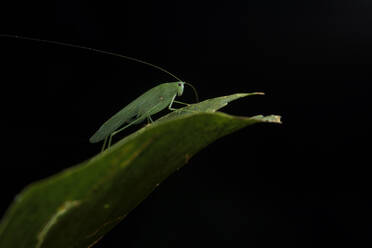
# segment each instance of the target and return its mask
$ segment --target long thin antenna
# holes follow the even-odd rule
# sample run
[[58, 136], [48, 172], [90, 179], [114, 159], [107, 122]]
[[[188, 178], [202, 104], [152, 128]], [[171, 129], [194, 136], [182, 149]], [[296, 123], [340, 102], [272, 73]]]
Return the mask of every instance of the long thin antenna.
[[82, 49], [98, 53], [100, 54], [109, 55], [133, 61], [139, 63], [144, 64], [157, 69], [171, 76], [177, 80], [178, 81], [183, 81], [176, 76], [165, 69], [161, 67], [142, 60], [128, 56], [123, 55], [97, 49], [88, 47], [61, 42], [34, 38], [15, 35], [5, 34], [0, 34], [0, 37], [18, 39], [32, 41], [39, 42], [56, 45], [61, 46], [69, 47], [73, 48]]
[[195, 95], [196, 100], [197, 104], [199, 101], [199, 97], [197, 92], [195, 88], [192, 84], [185, 82], [184, 81], [185, 84], [190, 86], [193, 90]]

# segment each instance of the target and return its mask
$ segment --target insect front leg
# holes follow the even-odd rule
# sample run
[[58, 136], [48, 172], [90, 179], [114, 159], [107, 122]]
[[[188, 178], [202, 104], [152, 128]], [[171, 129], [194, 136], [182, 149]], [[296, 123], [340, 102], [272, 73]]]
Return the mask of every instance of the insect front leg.
[[185, 107], [180, 109], [176, 109], [172, 107], [172, 105], [174, 102], [177, 103], [184, 104], [188, 106], [191, 106], [191, 104], [189, 104], [181, 102], [175, 100], [176, 94], [172, 99], [168, 108], [169, 110], [174, 111], [179, 110], [179, 111], [178, 115], [179, 114], [183, 112], [187, 112], [194, 113], [195, 111], [187, 109], [184, 109], [189, 107]]
[[190, 104], [178, 101], [175, 100], [172, 102], [176, 103], [183, 104], [183, 105], [190, 106]]
[[[169, 110], [174, 111], [179, 109], [177, 109], [172, 107], [172, 105], [174, 102], [177, 103], [184, 104], [188, 106], [189, 106], [191, 105], [186, 103], [180, 102], [175, 100], [176, 94], [172, 99], [168, 108]], [[184, 108], [182, 108], [182, 111], [193, 112], [195, 111], [189, 110], [184, 110]]]

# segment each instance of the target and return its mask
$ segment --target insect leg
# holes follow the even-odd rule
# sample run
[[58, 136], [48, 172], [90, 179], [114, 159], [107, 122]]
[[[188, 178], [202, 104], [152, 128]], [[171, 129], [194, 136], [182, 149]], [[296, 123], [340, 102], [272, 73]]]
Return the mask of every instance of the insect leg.
[[114, 131], [114, 132], [110, 134], [109, 139], [108, 145], [107, 149], [108, 148], [111, 146], [112, 138], [114, 135], [122, 131], [128, 127], [134, 124], [137, 120], [137, 119], [133, 121], [127, 125], [120, 129], [116, 131]]
[[130, 126], [137, 121], [137, 119], [133, 121], [127, 125], [120, 129], [116, 131], [115, 131], [110, 135], [113, 136], [118, 133], [122, 131], [128, 127]]
[[109, 136], [107, 136], [104, 141], [102, 148], [101, 147], [101, 152], [103, 152], [105, 148], [106, 142], [107, 144], [108, 137]]
[[113, 133], [111, 133], [109, 137], [108, 148], [111, 146], [112, 139]]
[[[173, 108], [172, 105], [174, 102], [177, 103], [184, 104], [188, 106], [190, 106], [190, 104], [185, 103], [178, 101], [175, 100], [176, 94], [172, 99], [168, 108], [168, 109], [174, 111], [178, 109]], [[184, 110], [185, 111], [187, 111], [194, 112], [189, 110]]]
[[177, 95], [174, 95], [169, 105], [168, 109], [173, 111], [177, 109], [173, 108], [172, 109], [172, 105], [176, 96]]
[[144, 113], [142, 116], [146, 116], [146, 117], [148, 121], [148, 125], [150, 120], [151, 123], [155, 122], [153, 121], [150, 114], [152, 110], [158, 106], [159, 104], [159, 103], [155, 105], [151, 108], [151, 109]]
[[138, 119], [139, 119], [145, 116], [152, 122], [154, 121], [152, 120], [150, 115], [147, 114], [152, 112], [151, 111], [158, 105], [153, 106], [149, 111], [148, 111], [144, 114], [140, 116], [138, 116], [140, 117], [131, 122], [127, 125], [118, 130], [115, 131], [111, 133], [110, 138], [109, 136], [108, 149], [111, 146], [112, 138], [114, 135], [122, 131], [128, 127], [132, 125], [138, 121]]
[[189, 106], [190, 106], [190, 104], [178, 101], [174, 100], [173, 102], [186, 105]]
[[[173, 101], [174, 102], [184, 104], [188, 106], [190, 106], [190, 104], [185, 103], [174, 100], [176, 96], [176, 94], [172, 99], [170, 104], [168, 108], [169, 110], [174, 111], [179, 109], [172, 108]], [[182, 108], [181, 111], [181, 112], [183, 111], [187, 112], [191, 112], [191, 113], [195, 112], [195, 111]], [[187, 108], [186, 106], [185, 108]]]

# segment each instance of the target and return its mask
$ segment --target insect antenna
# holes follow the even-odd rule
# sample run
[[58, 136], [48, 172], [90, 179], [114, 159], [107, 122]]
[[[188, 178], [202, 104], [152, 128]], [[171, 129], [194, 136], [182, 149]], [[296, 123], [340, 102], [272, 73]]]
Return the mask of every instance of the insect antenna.
[[185, 82], [183, 83], [189, 86], [193, 89], [195, 95], [196, 101], [197, 102], [199, 102], [199, 97], [197, 92], [195, 88], [192, 84]]
[[145, 61], [132, 57], [119, 54], [111, 52], [101, 50], [84, 46], [67, 43], [49, 40], [34, 38], [22, 36], [6, 34], [0, 34], [0, 37], [18, 39], [31, 41], [62, 46], [73, 48], [86, 50], [105, 55], [109, 55], [121, 58], [139, 63], [152, 67], [161, 71], [169, 75], [174, 78], [178, 81], [183, 81], [180, 79], [176, 76], [165, 69], [161, 67]]

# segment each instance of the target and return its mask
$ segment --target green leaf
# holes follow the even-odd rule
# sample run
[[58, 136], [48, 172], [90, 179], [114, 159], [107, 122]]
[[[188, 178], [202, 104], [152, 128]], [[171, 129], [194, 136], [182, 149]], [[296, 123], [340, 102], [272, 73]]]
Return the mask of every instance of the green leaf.
[[256, 92], [252, 93], [239, 93], [226, 96], [218, 97], [210, 99], [208, 99], [202, 102], [194, 104], [190, 104], [190, 105], [183, 108], [178, 109], [158, 119], [157, 122], [176, 117], [185, 114], [189, 114], [197, 112], [214, 112], [224, 107], [225, 106], [230, 102], [238, 99], [243, 97], [257, 95], [264, 95], [264, 93], [260, 92]]
[[[122, 220], [166, 178], [185, 164], [199, 151], [215, 140], [249, 125], [262, 122], [280, 123], [280, 117], [273, 115], [269, 116], [241, 117], [232, 116], [219, 112], [211, 113], [233, 100], [248, 95], [242, 94], [233, 95], [208, 100], [198, 104], [194, 104], [183, 109], [187, 114], [171, 114], [161, 120], [149, 125], [126, 137], [104, 152], [78, 165], [63, 171], [53, 176], [27, 186], [14, 200], [0, 223], [0, 247], [12, 248], [33, 247], [41, 248], [50, 247], [56, 248], [77, 247], [89, 247], [97, 242], [111, 229]], [[193, 112], [186, 111], [189, 107]]]

